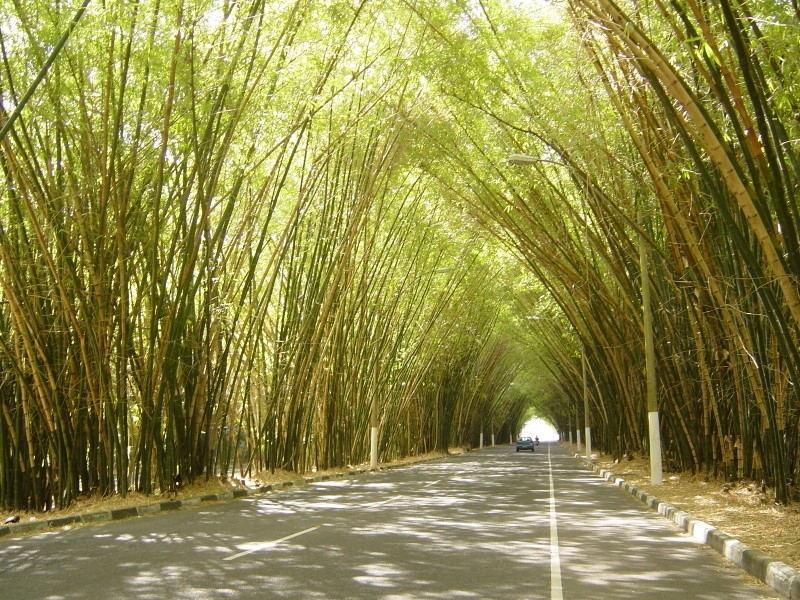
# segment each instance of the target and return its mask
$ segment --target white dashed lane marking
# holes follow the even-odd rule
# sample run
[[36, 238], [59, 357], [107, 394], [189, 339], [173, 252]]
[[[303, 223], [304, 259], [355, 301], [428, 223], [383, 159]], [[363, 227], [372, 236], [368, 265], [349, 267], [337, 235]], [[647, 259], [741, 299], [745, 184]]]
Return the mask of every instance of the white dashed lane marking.
[[223, 559], [224, 561], [230, 561], [256, 552], [274, 547], [284, 542], [298, 537], [314, 531], [320, 528], [322, 526], [315, 526], [286, 536], [280, 539], [263, 542], [248, 544], [245, 546], [251, 546], [246, 550]]

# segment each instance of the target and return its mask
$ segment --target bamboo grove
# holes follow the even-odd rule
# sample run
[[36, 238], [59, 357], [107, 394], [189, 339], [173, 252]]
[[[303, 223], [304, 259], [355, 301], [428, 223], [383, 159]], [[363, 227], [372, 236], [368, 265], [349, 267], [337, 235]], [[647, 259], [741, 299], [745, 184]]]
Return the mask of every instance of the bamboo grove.
[[[415, 165], [409, 120], [417, 111], [406, 65], [411, 58], [402, 25], [360, 3], [168, 1], [90, 3], [47, 75], [2, 140], [2, 206], [0, 218], [0, 504], [38, 510], [67, 505], [80, 494], [166, 491], [175, 477], [241, 476], [276, 469], [304, 471], [361, 463], [369, 457], [369, 424], [380, 425], [382, 460], [477, 442], [481, 426], [508, 437], [523, 416], [523, 397], [506, 392], [520, 365], [492, 301], [479, 292], [493, 285], [494, 269], [466, 242], [475, 234], [434, 195], [429, 177]], [[48, 2], [3, 2], [0, 28], [2, 119], [9, 120], [79, 6]]]
[[[796, 3], [690, 0], [639, 2], [572, 0], [563, 4], [563, 21], [512, 40], [505, 34], [520, 17], [485, 6], [468, 14], [473, 45], [466, 62], [481, 85], [464, 86], [452, 78], [441, 81], [451, 91], [444, 109], [454, 139], [470, 142], [468, 151], [449, 141], [450, 168], [462, 172], [456, 179], [439, 170], [454, 195], [473, 205], [475, 214], [523, 260], [540, 285], [517, 299], [522, 309], [535, 316], [526, 327], [546, 373], [540, 386], [540, 406], [565, 432], [592, 424], [594, 441], [616, 456], [645, 451], [647, 444], [639, 238], [652, 256], [650, 275], [653, 282], [659, 407], [667, 468], [760, 480], [773, 487], [779, 502], [797, 499], [800, 471], [798, 379], [798, 201], [800, 197], [799, 137], [800, 17]], [[582, 401], [582, 356], [586, 357], [590, 402], [587, 416]], [[524, 168], [502, 163], [512, 151], [533, 157]], [[460, 33], [452, 28], [446, 35], [457, 40]], [[551, 304], [540, 302], [544, 291]]]
[[[0, 1], [0, 159], [3, 201], [0, 212], [0, 504], [36, 509], [67, 505], [80, 494], [164, 491], [178, 472], [187, 480], [288, 469], [300, 472], [362, 462], [369, 456], [369, 426], [379, 426], [381, 460], [476, 442], [481, 431], [514, 435], [532, 407], [564, 432], [591, 423], [595, 446], [618, 456], [647, 449], [640, 255], [642, 243], [650, 251], [662, 448], [667, 468], [766, 481], [782, 503], [796, 499], [800, 464], [797, 338], [800, 325], [800, 161], [800, 17], [796, 3], [767, 0], [409, 0], [398, 3], [378, 0], [148, 0], [87, 3]], [[583, 358], [589, 387], [589, 415], [583, 413]], [[526, 167], [508, 164], [511, 152], [533, 157]]]

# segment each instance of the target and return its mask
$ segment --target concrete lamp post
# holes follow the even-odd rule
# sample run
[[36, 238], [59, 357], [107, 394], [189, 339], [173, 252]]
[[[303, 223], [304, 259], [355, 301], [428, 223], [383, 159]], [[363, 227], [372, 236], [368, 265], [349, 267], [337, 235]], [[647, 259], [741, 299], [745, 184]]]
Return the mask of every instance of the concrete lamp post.
[[[641, 279], [642, 307], [645, 349], [647, 404], [649, 427], [650, 473], [651, 484], [659, 486], [662, 482], [662, 464], [659, 416], [657, 404], [657, 378], [654, 345], [653, 324], [649, 272], [649, 255], [647, 241], [643, 233], [643, 220], [641, 212], [637, 210], [637, 225], [639, 229], [639, 251]], [[587, 456], [591, 455], [591, 435], [588, 405], [588, 394], [586, 382], [586, 365], [585, 352], [583, 352], [583, 388], [585, 420], [585, 429], [587, 445]], [[515, 153], [508, 156], [508, 163], [517, 166], [524, 166], [540, 163], [553, 163], [568, 168], [564, 163], [545, 159], [541, 159], [528, 155]], [[577, 426], [578, 447], [580, 447], [580, 430]]]
[[582, 343], [582, 386], [584, 409], [585, 438], [586, 454], [587, 458], [591, 459], [592, 452], [591, 431], [591, 423], [589, 407], [589, 399], [587, 379], [587, 365], [585, 348]]
[[377, 470], [379, 465], [378, 454], [379, 428], [380, 419], [378, 410], [377, 401], [374, 393], [370, 405], [370, 470]]
[[[370, 470], [377, 470], [379, 467], [379, 442], [380, 432], [381, 410], [378, 405], [378, 400], [376, 395], [373, 390], [371, 397], [370, 404], [369, 422], [370, 428], [370, 439], [369, 443], [370, 453]], [[448, 267], [444, 267], [433, 270], [433, 274], [443, 274], [451, 272], [453, 269]], [[422, 277], [417, 278], [422, 280]]]

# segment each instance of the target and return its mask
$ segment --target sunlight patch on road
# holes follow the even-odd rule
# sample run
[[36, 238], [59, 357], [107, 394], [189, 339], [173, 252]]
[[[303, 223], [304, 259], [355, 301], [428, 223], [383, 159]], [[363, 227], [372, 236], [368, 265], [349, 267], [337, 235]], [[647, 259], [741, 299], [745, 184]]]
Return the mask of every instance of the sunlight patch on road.
[[408, 571], [402, 570], [391, 564], [370, 564], [358, 568], [366, 573], [352, 578], [361, 584], [384, 588], [395, 587], [409, 577]]

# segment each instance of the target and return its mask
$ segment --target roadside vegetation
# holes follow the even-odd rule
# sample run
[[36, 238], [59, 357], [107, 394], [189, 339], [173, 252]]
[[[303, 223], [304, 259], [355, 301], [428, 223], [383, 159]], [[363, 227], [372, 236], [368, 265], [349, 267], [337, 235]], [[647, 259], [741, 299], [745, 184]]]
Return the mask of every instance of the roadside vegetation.
[[[285, 0], [152, 0], [97, 2], [0, 1], [0, 124], [15, 118], [0, 142], [0, 503], [8, 509], [61, 509], [85, 494], [147, 494], [197, 480], [286, 470], [300, 473], [367, 461], [371, 427], [378, 427], [381, 461], [479, 443], [481, 432], [503, 441], [518, 431], [531, 404], [562, 431], [584, 425], [581, 357], [587, 360], [594, 445], [615, 456], [645, 450], [647, 438], [638, 237], [650, 247], [662, 434], [667, 468], [765, 481], [780, 503], [795, 499], [800, 474], [798, 381], [800, 132], [800, 15], [794, 2], [447, 0]], [[526, 167], [508, 164], [511, 152], [534, 157]], [[74, 19], [78, 21], [62, 49], [57, 43]], [[29, 99], [43, 65], [56, 56]]]

